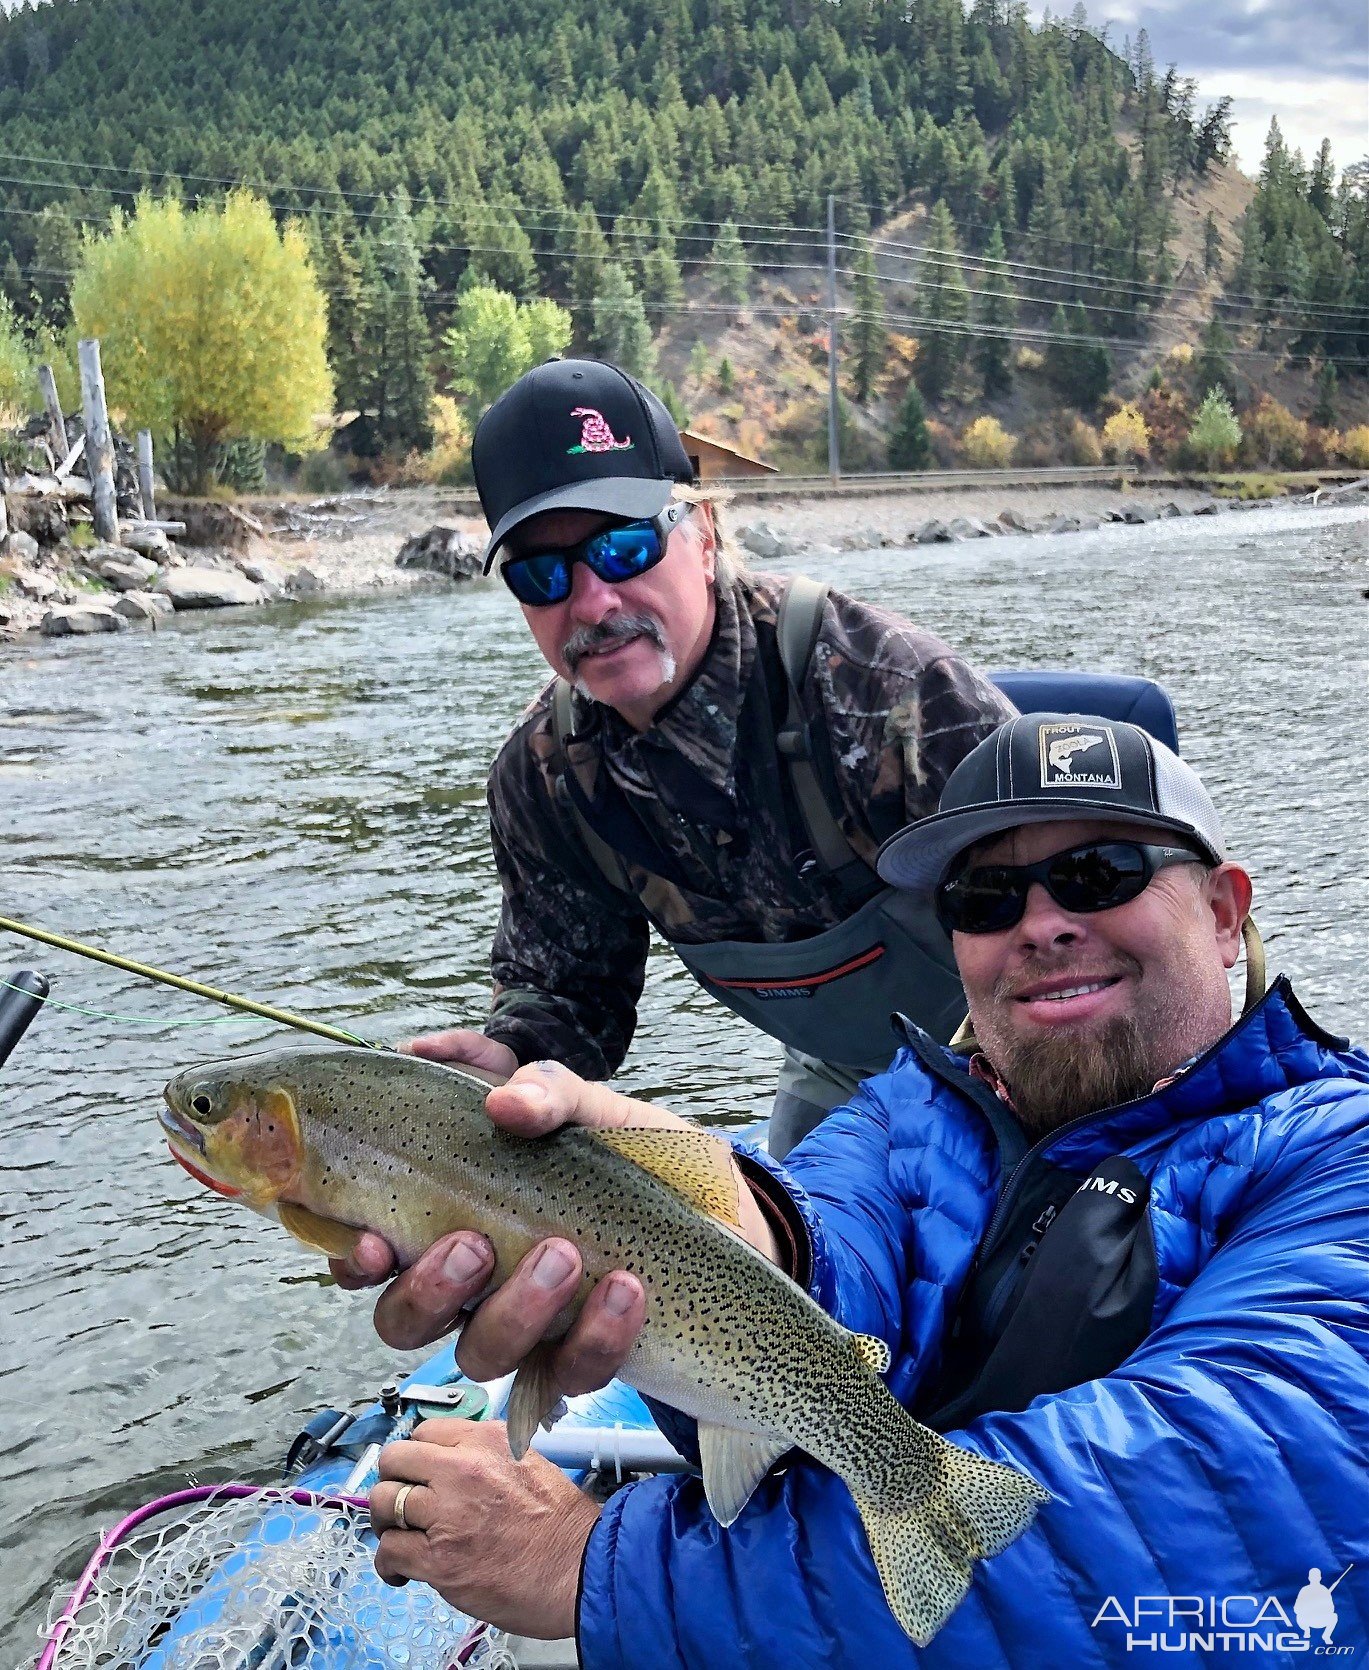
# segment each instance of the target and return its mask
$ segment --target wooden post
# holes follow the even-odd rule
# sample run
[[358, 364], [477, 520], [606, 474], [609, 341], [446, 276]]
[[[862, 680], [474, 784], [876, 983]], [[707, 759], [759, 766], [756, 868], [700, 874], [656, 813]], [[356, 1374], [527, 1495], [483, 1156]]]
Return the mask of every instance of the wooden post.
[[78, 347], [86, 441], [86, 460], [92, 484], [95, 533], [99, 539], [110, 542], [118, 541], [118, 523], [114, 476], [114, 454], [100, 361], [99, 339], [81, 339]]
[[153, 464], [153, 445], [151, 431], [144, 429], [137, 431], [138, 476], [143, 517], [149, 521], [156, 521]]
[[45, 364], [38, 367], [38, 378], [50, 424], [50, 431], [55, 465], [65, 461], [69, 450], [66, 436], [64, 419], [51, 366]]

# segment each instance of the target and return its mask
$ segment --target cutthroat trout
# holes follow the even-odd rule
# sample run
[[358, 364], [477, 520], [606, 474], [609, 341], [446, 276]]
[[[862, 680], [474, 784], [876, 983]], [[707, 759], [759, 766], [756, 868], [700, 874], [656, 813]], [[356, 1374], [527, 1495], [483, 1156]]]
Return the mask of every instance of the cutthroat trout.
[[[491, 1083], [466, 1071], [358, 1048], [280, 1049], [186, 1071], [167, 1085], [162, 1122], [175, 1158], [201, 1182], [280, 1222], [304, 1244], [337, 1257], [350, 1253], [362, 1228], [381, 1234], [406, 1266], [442, 1234], [466, 1228], [486, 1234], [497, 1253], [493, 1285], [503, 1282], [534, 1243], [553, 1234], [580, 1247], [586, 1276], [565, 1325], [596, 1281], [617, 1268], [636, 1274], [646, 1293], [646, 1325], [620, 1377], [640, 1391], [696, 1418], [707, 1504], [722, 1525], [732, 1524], [773, 1462], [795, 1446], [840, 1476], [855, 1499], [891, 1611], [916, 1643], [928, 1643], [969, 1587], [973, 1561], [1002, 1551], [1029, 1523], [1048, 1493], [1011, 1468], [971, 1455], [916, 1422], [882, 1383], [890, 1352], [883, 1341], [843, 1329], [738, 1232], [736, 1177], [729, 1144], [701, 1130], [566, 1127], [531, 1141], [494, 1127], [482, 1107]], [[558, 1399], [541, 1346], [518, 1371], [507, 1411], [509, 1445], [519, 1457]]]

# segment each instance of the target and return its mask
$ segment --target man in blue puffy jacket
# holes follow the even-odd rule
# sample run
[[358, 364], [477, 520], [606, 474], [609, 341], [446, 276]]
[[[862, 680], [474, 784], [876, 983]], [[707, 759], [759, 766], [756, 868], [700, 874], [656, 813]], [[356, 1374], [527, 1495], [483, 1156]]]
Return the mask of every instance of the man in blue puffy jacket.
[[[718, 1527], [694, 1478], [647, 1479], [597, 1507], [535, 1456], [514, 1464], [499, 1427], [438, 1420], [387, 1452], [372, 1502], [382, 1574], [428, 1580], [461, 1608], [528, 1635], [576, 1635], [585, 1667], [886, 1664], [957, 1667], [1143, 1664], [1163, 1653], [1200, 1663], [1292, 1664], [1300, 1654], [1369, 1656], [1369, 1057], [1316, 1027], [1282, 977], [1232, 1024], [1229, 986], [1251, 900], [1248, 875], [1226, 859], [1218, 818], [1195, 773], [1145, 733], [1122, 723], [1039, 713], [1007, 722], [951, 774], [937, 814], [892, 839], [880, 857], [885, 878], [934, 899], [964, 980], [975, 1040], [950, 1051], [909, 1027], [903, 1052], [779, 1166], [742, 1153], [747, 1234], [847, 1327], [890, 1342], [890, 1388], [920, 1418], [969, 1451], [1019, 1467], [1052, 1493], [1031, 1527], [1003, 1553], [977, 1566], [968, 1596], [927, 1648], [911, 1645], [889, 1613], [851, 1496], [837, 1477], [799, 1456], [763, 1483], [730, 1529]], [[513, 1368], [577, 1290], [580, 1256], [568, 1242], [544, 1241], [464, 1327], [458, 1361], [481, 1379]], [[479, 1236], [447, 1237], [381, 1296], [377, 1320], [390, 1340], [416, 1345], [441, 1333], [484, 1288], [493, 1255]], [[562, 1124], [668, 1123], [674, 1117], [539, 1063], [490, 1096], [491, 1117], [529, 1136]], [[558, 1352], [557, 1376], [570, 1394], [604, 1382], [624, 1359], [645, 1312], [640, 1282], [621, 1271], [599, 1283]]]

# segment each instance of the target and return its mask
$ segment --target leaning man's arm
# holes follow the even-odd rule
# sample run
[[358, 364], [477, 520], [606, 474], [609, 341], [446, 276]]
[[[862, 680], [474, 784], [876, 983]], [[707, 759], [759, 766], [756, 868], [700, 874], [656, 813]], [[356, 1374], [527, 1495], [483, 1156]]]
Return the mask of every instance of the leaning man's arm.
[[[1369, 1527], [1364, 1456], [1369, 1453], [1369, 1256], [1364, 1227], [1369, 1190], [1369, 1089], [1352, 1086], [1315, 1109], [1315, 1138], [1293, 1091], [1283, 1118], [1264, 1118], [1254, 1156], [1213, 1168], [1199, 1201], [1152, 1202], [1157, 1239], [1185, 1235], [1201, 1215], [1218, 1249], [1179, 1295], [1159, 1293], [1160, 1325], [1121, 1369], [1106, 1377], [1036, 1401], [1025, 1413], [984, 1416], [950, 1438], [969, 1450], [1022, 1468], [1053, 1493], [1030, 1529], [1002, 1554], [977, 1566], [969, 1595], [930, 1646], [919, 1651], [900, 1632], [886, 1606], [850, 1495], [836, 1477], [805, 1461], [766, 1481], [728, 1532], [711, 1519], [696, 1479], [649, 1480], [612, 1497], [585, 1550], [578, 1630], [585, 1669], [716, 1666], [720, 1652], [739, 1664], [842, 1665], [868, 1661], [941, 1670], [1022, 1670], [1042, 1664], [1129, 1663], [1127, 1635], [1143, 1640], [1165, 1627], [1167, 1597], [1255, 1596], [1278, 1630], [1277, 1604], [1288, 1617], [1312, 1566], [1329, 1582], [1355, 1563], [1334, 1593], [1340, 1619], [1336, 1639], [1369, 1651]], [[1253, 1609], [1238, 1601], [1229, 1616], [1248, 1626]]]
[[495, 999], [483, 1032], [511, 1048], [521, 1065], [541, 1058], [558, 1060], [587, 1079], [608, 1079], [622, 1063], [632, 1039], [644, 976], [649, 934], [648, 921], [634, 900], [613, 895], [605, 881], [589, 876], [577, 841], [562, 828], [538, 779], [532, 777], [514, 794], [502, 756], [491, 778], [489, 794], [493, 851], [503, 897], [491, 954]]

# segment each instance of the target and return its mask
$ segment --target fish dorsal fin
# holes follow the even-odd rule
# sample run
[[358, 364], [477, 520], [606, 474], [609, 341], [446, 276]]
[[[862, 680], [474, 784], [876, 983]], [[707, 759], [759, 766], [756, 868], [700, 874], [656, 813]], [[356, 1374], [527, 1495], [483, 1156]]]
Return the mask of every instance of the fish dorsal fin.
[[350, 1255], [362, 1233], [360, 1229], [321, 1216], [300, 1205], [288, 1202], [277, 1202], [276, 1209], [279, 1220], [291, 1235], [308, 1247], [332, 1258], [344, 1258]]
[[857, 1359], [876, 1374], [882, 1376], [888, 1371], [891, 1361], [891, 1352], [886, 1342], [878, 1337], [865, 1334], [854, 1333], [850, 1335], [851, 1348]]
[[700, 1420], [697, 1428], [701, 1467], [705, 1493], [711, 1512], [721, 1525], [730, 1526], [739, 1515], [760, 1481], [778, 1459], [794, 1448], [788, 1438], [771, 1434], [758, 1434]]
[[737, 1183], [731, 1144], [706, 1132], [670, 1127], [628, 1126], [591, 1131], [595, 1139], [640, 1167], [704, 1213], [740, 1231]]

